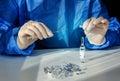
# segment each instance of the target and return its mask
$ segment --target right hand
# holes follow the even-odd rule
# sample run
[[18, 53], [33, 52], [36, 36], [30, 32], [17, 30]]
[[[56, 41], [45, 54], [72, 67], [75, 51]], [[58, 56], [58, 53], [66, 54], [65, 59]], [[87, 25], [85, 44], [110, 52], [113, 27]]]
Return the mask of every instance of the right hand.
[[17, 42], [19, 48], [23, 50], [24, 49], [25, 49], [37, 40], [40, 39], [41, 40], [52, 37], [53, 35], [53, 34], [50, 29], [43, 24], [44, 23], [32, 21], [31, 20], [29, 21], [22, 26], [18, 33]]
[[87, 19], [83, 24], [83, 27], [85, 34], [87, 37], [90, 43], [96, 45], [101, 45], [104, 41], [107, 30], [108, 30], [109, 22], [108, 20], [102, 17], [96, 18], [92, 17], [94, 18]]

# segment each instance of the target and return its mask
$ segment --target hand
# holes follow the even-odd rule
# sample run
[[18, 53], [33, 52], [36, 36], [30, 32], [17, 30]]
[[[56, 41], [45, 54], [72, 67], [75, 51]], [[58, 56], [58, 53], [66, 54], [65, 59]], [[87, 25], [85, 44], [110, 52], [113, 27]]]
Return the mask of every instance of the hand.
[[53, 36], [53, 34], [50, 30], [49, 28], [48, 30], [48, 26], [47, 28], [43, 23], [39, 22], [32, 21], [28, 21], [28, 22], [24, 24], [21, 28], [18, 33], [17, 42], [19, 48], [22, 49], [26, 49], [26, 48], [37, 40], [39, 39], [42, 40]]
[[91, 18], [87, 20], [83, 23], [83, 28], [86, 35], [90, 43], [93, 44], [98, 45], [102, 43], [103, 41], [108, 28], [109, 22], [108, 20], [103, 18], [104, 17], [101, 17], [97, 18]]

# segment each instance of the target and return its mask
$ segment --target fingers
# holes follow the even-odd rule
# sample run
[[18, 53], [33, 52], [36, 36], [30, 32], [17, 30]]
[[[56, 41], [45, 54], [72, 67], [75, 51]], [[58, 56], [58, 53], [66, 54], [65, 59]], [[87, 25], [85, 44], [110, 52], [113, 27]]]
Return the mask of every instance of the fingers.
[[89, 24], [91, 20], [91, 18], [89, 19], [87, 19], [83, 24], [82, 28], [85, 30], [86, 30], [86, 29]]
[[26, 31], [25, 33], [28, 34], [30, 38], [27, 39], [33, 38], [31, 39], [39, 38], [41, 41], [43, 38], [43, 37], [39, 31], [38, 32], [38, 28], [37, 30], [34, 26], [29, 26], [29, 27]]
[[[34, 21], [29, 21], [28, 24], [29, 22], [29, 26], [27, 26], [28, 28], [28, 30], [33, 31], [35, 33], [36, 37], [38, 37], [40, 40], [48, 38], [53, 36], [53, 34], [43, 23], [39, 23]], [[35, 38], [34, 36], [33, 38]], [[31, 36], [32, 36], [32, 35], [31, 34]]]
[[43, 26], [46, 31], [48, 36], [51, 37], [53, 36], [53, 34], [51, 30], [47, 28], [48, 27], [44, 24], [42, 23], [38, 23], [42, 26]]
[[83, 23], [83, 29], [88, 32], [93, 28], [94, 28], [94, 24], [93, 23], [95, 20], [95, 18], [91, 18], [87, 20]]
[[93, 23], [94, 25], [99, 24], [108, 24], [110, 22], [108, 20], [103, 18], [104, 17], [100, 17], [96, 19]]
[[104, 20], [100, 21], [106, 25], [110, 24], [108, 23], [110, 22], [106, 19], [102, 19]]
[[103, 18], [104, 17], [100, 17], [96, 19], [93, 24], [96, 26], [94, 27], [98, 27], [104, 30], [105, 31], [107, 31], [109, 23], [109, 21], [108, 20]]
[[103, 20], [103, 17], [98, 17], [100, 18], [96, 18], [93, 23], [94, 25], [102, 23], [101, 21]]
[[83, 28], [86, 32], [90, 32], [93, 28], [97, 27], [101, 27], [102, 29], [102, 27], [106, 29], [107, 29], [109, 22], [108, 20], [103, 18], [104, 17], [101, 17], [97, 18], [91, 18], [87, 20], [83, 23]]
[[37, 22], [33, 21], [29, 21], [23, 25], [20, 29], [18, 33], [17, 42], [18, 47], [21, 49], [25, 49], [37, 40], [39, 39], [42, 40], [53, 36], [53, 35], [49, 28], [42, 23]]
[[[41, 38], [39, 37], [41, 34], [42, 38], [47, 39], [45, 38], [49, 38], [48, 37], [46, 30], [40, 25], [36, 22], [35, 22], [31, 24], [35, 27], [32, 27], [33, 31], [36, 29], [37, 31], [34, 32], [37, 34], [37, 37]], [[39, 35], [38, 36], [38, 34], [39, 34]]]
[[89, 42], [92, 44], [101, 44], [105, 36], [106, 32], [108, 28], [109, 22], [108, 20], [103, 18], [104, 17], [100, 17], [98, 18], [91, 18], [87, 20], [83, 23], [83, 28], [85, 33], [88, 38]]
[[92, 18], [90, 22], [89, 22], [87, 27], [86, 30], [88, 32], [89, 32], [96, 26], [93, 24], [96, 19], [94, 18]]

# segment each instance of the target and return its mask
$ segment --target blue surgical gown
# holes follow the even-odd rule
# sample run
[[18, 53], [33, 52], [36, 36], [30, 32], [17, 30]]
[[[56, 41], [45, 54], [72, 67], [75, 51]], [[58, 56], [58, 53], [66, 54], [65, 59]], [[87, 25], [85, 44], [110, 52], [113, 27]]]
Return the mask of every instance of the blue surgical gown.
[[[120, 44], [119, 32], [119, 28], [120, 26], [118, 22], [114, 17], [109, 19], [107, 11], [103, 4], [102, 4], [100, 0], [0, 0], [0, 53], [3, 54], [7, 54], [26, 55], [30, 55], [33, 49], [38, 49], [57, 48], [75, 48], [80, 46], [80, 42], [81, 37], [85, 37], [85, 44], [86, 48], [91, 49], [101, 49], [106, 48], [111, 46]], [[31, 45], [26, 49], [22, 50], [18, 48], [16, 40], [18, 35], [18, 32], [21, 26], [29, 20], [31, 20], [41, 22], [45, 24], [54, 34], [55, 35], [51, 38], [50, 38], [43, 40], [39, 40], [35, 42], [35, 43]], [[99, 17], [102, 16], [110, 20], [109, 28], [105, 37], [106, 38], [106, 42], [104, 44], [100, 45], [96, 45], [90, 44], [87, 38], [86, 39], [84, 32], [81, 27], [84, 21], [92, 17]]]

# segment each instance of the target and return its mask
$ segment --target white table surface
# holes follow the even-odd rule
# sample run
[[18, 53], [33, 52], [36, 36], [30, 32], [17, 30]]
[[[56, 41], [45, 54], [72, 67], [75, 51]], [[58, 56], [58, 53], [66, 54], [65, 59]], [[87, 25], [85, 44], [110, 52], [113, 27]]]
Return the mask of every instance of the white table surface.
[[[52, 49], [38, 50], [34, 50], [31, 56], [6, 56], [0, 55], [0, 81], [120, 81], [120, 47], [116, 47], [105, 50], [86, 50], [85, 54], [86, 62], [87, 63], [80, 64], [79, 55], [79, 50], [78, 48], [62, 49]], [[73, 63], [79, 65], [84, 68], [86, 68], [86, 69], [83, 74], [77, 75], [76, 75], [62, 79], [58, 79], [50, 78], [44, 72], [44, 67], [54, 65], [62, 65], [66, 63]]]

